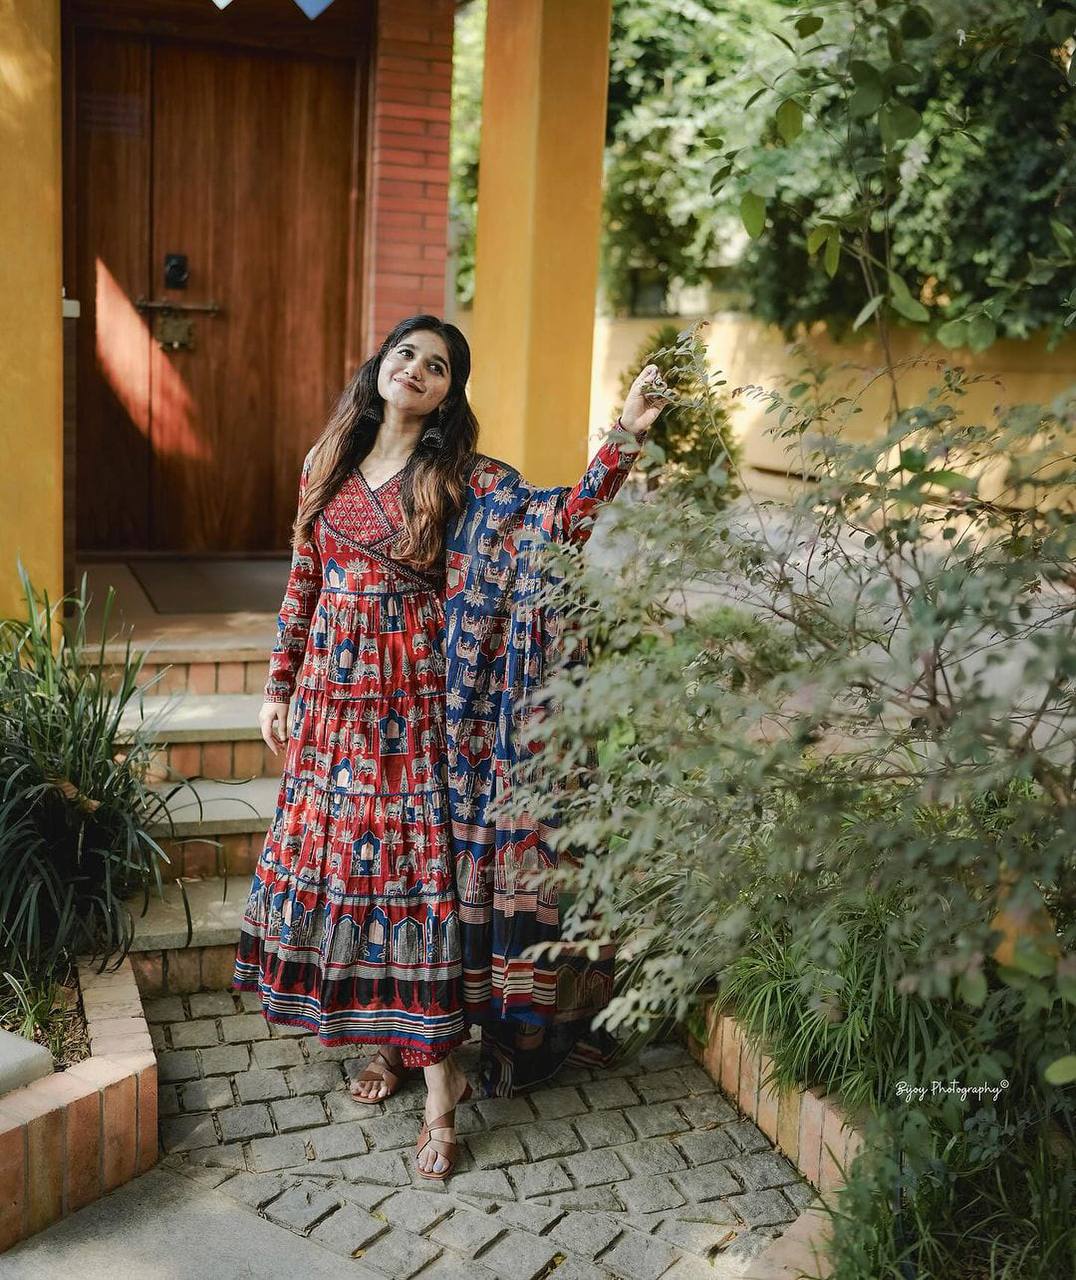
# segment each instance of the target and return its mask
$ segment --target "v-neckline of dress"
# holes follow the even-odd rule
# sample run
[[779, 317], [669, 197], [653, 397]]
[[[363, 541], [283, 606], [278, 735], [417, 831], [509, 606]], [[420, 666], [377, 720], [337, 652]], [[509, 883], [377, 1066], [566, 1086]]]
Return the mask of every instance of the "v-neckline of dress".
[[403, 466], [385, 480], [375, 487], [371, 486], [367, 478], [358, 465], [355, 470], [366, 490], [371, 496], [375, 496], [400, 477], [411, 467], [414, 456], [414, 450]]

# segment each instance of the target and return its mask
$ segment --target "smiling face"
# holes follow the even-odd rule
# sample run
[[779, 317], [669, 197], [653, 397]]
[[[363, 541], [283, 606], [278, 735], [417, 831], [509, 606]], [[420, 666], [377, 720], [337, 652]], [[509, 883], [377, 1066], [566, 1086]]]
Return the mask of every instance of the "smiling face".
[[417, 330], [408, 334], [388, 350], [379, 367], [377, 389], [383, 400], [409, 416], [424, 416], [436, 410], [448, 394], [451, 384], [451, 373], [448, 348], [440, 335], [428, 330]]

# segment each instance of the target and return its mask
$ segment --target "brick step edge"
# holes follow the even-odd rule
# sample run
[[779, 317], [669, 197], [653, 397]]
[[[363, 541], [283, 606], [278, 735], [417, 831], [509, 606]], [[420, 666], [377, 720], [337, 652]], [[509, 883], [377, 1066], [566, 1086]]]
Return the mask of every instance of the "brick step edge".
[[[149, 695], [165, 695], [173, 693], [212, 694], [216, 693], [243, 694], [263, 693], [269, 667], [267, 646], [264, 654], [254, 659], [223, 658], [208, 660], [146, 660], [138, 673], [137, 683]], [[114, 689], [119, 685], [121, 667], [114, 658], [110, 661], [107, 651], [105, 661], [101, 666], [103, 677], [107, 686]], [[97, 653], [84, 655], [88, 661], [94, 661]], [[150, 689], [144, 689], [149, 680], [155, 680]]]
[[151, 1169], [158, 1161], [157, 1064], [130, 956], [101, 974], [84, 956], [76, 964], [88, 1029], [92, 1055], [71, 1067], [0, 1096], [0, 1252]]
[[[258, 728], [254, 726], [253, 733], [245, 737], [239, 735], [247, 730], [235, 730], [232, 738], [170, 741], [155, 747], [148, 755], [148, 766], [144, 780], [148, 783], [201, 779], [229, 781], [242, 781], [257, 777], [278, 777], [283, 773], [284, 747], [274, 754], [261, 738]], [[121, 751], [127, 744], [116, 743]]]
[[130, 957], [139, 991], [145, 998], [209, 991], [231, 990], [237, 951], [237, 940], [221, 944], [191, 945], [187, 947], [130, 952]]
[[194, 879], [238, 875], [254, 875], [264, 846], [269, 821], [260, 821], [256, 831], [207, 833], [203, 836], [192, 834], [170, 838], [159, 829], [151, 829], [151, 833], [172, 861], [168, 863], [157, 861], [163, 883], [173, 883], [180, 879]]
[[705, 1044], [685, 1031], [686, 1046], [726, 1096], [747, 1117], [787, 1156], [820, 1195], [773, 1244], [760, 1253], [743, 1274], [743, 1280], [785, 1280], [804, 1271], [824, 1278], [833, 1269], [825, 1253], [830, 1227], [825, 1195], [844, 1186], [845, 1172], [865, 1142], [861, 1118], [851, 1116], [838, 1099], [814, 1087], [779, 1090], [767, 1081], [774, 1063], [734, 1016], [720, 1013], [712, 1003], [706, 1015], [707, 1037]]

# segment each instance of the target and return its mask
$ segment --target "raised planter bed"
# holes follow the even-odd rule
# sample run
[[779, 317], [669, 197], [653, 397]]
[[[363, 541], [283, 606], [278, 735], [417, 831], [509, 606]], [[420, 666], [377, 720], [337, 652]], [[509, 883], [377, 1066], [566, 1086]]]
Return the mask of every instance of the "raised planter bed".
[[707, 1040], [702, 1044], [692, 1035], [687, 1035], [688, 1048], [729, 1099], [768, 1136], [821, 1194], [773, 1244], [757, 1257], [743, 1275], [743, 1280], [792, 1280], [804, 1273], [825, 1277], [831, 1270], [824, 1254], [830, 1220], [824, 1209], [825, 1195], [843, 1185], [845, 1171], [864, 1143], [862, 1117], [849, 1115], [837, 1099], [813, 1088], [778, 1090], [767, 1082], [773, 1060], [752, 1040], [733, 1016], [718, 1013], [712, 1005], [707, 1020]]
[[90, 961], [78, 961], [78, 979], [91, 1042], [90, 1058], [0, 1096], [0, 1250], [5, 1249], [150, 1169], [158, 1160], [157, 1063], [129, 957], [117, 967], [98, 974]]

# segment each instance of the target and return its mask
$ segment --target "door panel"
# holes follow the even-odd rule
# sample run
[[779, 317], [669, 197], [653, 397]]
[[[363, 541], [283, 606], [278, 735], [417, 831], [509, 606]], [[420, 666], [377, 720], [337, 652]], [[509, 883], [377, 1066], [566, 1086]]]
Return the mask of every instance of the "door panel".
[[[351, 199], [357, 61], [91, 32], [77, 42], [78, 92], [125, 93], [141, 67], [142, 132], [138, 151], [127, 137], [122, 171], [112, 148], [83, 146], [78, 181], [91, 214], [79, 220], [80, 297], [94, 300], [95, 324], [110, 316], [111, 367], [101, 366], [101, 332], [93, 340], [93, 369], [80, 360], [79, 447], [79, 548], [201, 553], [279, 550], [287, 546], [301, 458], [321, 428], [345, 377], [350, 245], [355, 234]], [[152, 336], [154, 313], [135, 304], [142, 299], [193, 304], [217, 302], [221, 313], [183, 312], [193, 335], [193, 349], [163, 349]], [[89, 263], [109, 254], [125, 268], [108, 298]], [[189, 274], [185, 288], [166, 287], [165, 254], [186, 254]], [[117, 360], [127, 385], [120, 395], [114, 385]], [[82, 389], [96, 382], [102, 391], [87, 401]], [[94, 334], [83, 303], [83, 335]], [[100, 478], [114, 472], [116, 479], [100, 492]]]
[[150, 338], [131, 301], [146, 292], [149, 255], [150, 93], [150, 52], [148, 42], [136, 36], [119, 37], [82, 32], [75, 52], [79, 71], [75, 97], [74, 174], [76, 241], [83, 251], [77, 255], [74, 297], [80, 301], [77, 341], [76, 509], [78, 547], [144, 547], [150, 544], [148, 485], [150, 470]]
[[[152, 502], [156, 547], [236, 551], [284, 544], [296, 497], [286, 491], [328, 410], [327, 395], [340, 381], [344, 363], [350, 110], [354, 87], [351, 67], [246, 51], [164, 47], [156, 49], [154, 62], [153, 265], [156, 298], [221, 303], [221, 315], [194, 315], [195, 350], [166, 353], [154, 345]], [[163, 262], [168, 251], [187, 254], [191, 278], [183, 291], [163, 287]]]

